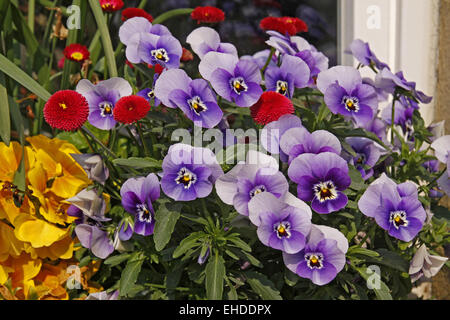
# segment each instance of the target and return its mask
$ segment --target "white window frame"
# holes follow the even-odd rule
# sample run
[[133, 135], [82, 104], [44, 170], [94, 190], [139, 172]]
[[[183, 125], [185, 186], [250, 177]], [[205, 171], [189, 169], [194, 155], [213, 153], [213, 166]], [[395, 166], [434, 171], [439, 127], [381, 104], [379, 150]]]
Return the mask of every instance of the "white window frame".
[[[434, 96], [436, 88], [438, 49], [439, 0], [338, 0], [338, 63], [345, 65], [356, 66], [357, 62], [352, 56], [345, 53], [352, 41], [358, 38], [369, 43], [372, 50], [379, 59], [387, 63], [394, 72], [403, 71], [407, 80], [416, 82], [418, 89], [429, 95]], [[434, 101], [427, 105], [421, 105], [421, 113], [426, 123], [430, 124], [434, 117]], [[373, 76], [369, 69], [361, 71], [364, 76]], [[386, 107], [382, 104], [380, 108]]]

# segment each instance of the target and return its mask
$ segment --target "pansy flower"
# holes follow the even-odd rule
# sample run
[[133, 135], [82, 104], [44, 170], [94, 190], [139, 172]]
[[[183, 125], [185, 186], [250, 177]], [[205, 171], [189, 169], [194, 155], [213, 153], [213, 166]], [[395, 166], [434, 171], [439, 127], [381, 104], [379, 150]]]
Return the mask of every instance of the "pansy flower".
[[271, 122], [262, 129], [260, 138], [261, 140], [261, 145], [269, 152], [273, 155], [276, 154], [280, 154], [280, 160], [284, 162], [288, 162], [288, 155], [281, 150], [280, 145], [280, 141], [282, 137], [286, 131], [292, 128], [299, 128], [307, 130], [303, 128], [301, 120], [295, 115], [288, 114], [282, 116], [276, 121]]
[[236, 56], [229, 54], [214, 52], [209, 52], [204, 56], [199, 65], [199, 70], [204, 79], [210, 81], [214, 89], [221, 97], [234, 102], [241, 107], [249, 107], [256, 103], [263, 92], [260, 86], [261, 78], [260, 70], [254, 62], [247, 60], [239, 60]]
[[385, 63], [381, 62], [372, 51], [368, 43], [364, 42], [360, 39], [355, 39], [350, 45], [350, 51], [346, 53], [351, 53], [357, 60], [361, 65], [366, 66], [370, 66], [374, 65], [377, 69], [381, 70], [385, 68], [389, 69], [389, 66]]
[[122, 200], [122, 204], [126, 211], [133, 214], [135, 218], [134, 227], [134, 232], [141, 235], [146, 236], [153, 234], [154, 227], [155, 223], [154, 216], [153, 202], [157, 200], [160, 196], [160, 184], [157, 176], [153, 172], [146, 177], [131, 178], [124, 182], [120, 190]]
[[352, 148], [356, 154], [353, 156], [349, 154], [344, 156], [350, 164], [354, 165], [361, 174], [363, 179], [366, 180], [373, 176], [373, 167], [375, 166], [381, 155], [381, 151], [375, 144], [372, 140], [366, 138], [356, 137], [350, 137], [345, 140]]
[[304, 153], [299, 156], [292, 161], [288, 170], [288, 174], [291, 180], [298, 184], [298, 197], [302, 200], [307, 201], [311, 201], [312, 208], [319, 214], [328, 214], [332, 212], [338, 211], [346, 206], [349, 198], [342, 192], [349, 187], [351, 182], [348, 172], [348, 166], [346, 161], [337, 154], [329, 152], [324, 152], [319, 154]]
[[431, 278], [435, 276], [439, 272], [443, 265], [447, 262], [448, 258], [434, 255], [432, 255], [429, 253], [425, 244], [422, 244], [416, 252], [413, 257], [410, 264], [409, 273], [412, 283], [418, 280], [422, 277]]
[[345, 254], [348, 250], [348, 242], [344, 235], [336, 229], [326, 226], [312, 225], [311, 230], [306, 242], [305, 248], [296, 254], [283, 253], [283, 259], [287, 268], [301, 277], [309, 279], [315, 284], [321, 286], [325, 285], [331, 282], [344, 267], [346, 262]]
[[219, 34], [213, 29], [209, 27], [199, 27], [191, 32], [187, 37], [186, 42], [189, 43], [192, 49], [199, 57], [201, 59], [209, 52], [213, 51], [216, 52], [226, 53], [238, 56], [236, 47], [230, 43], [222, 43]]
[[197, 79], [193, 80], [188, 76], [184, 70], [178, 69], [172, 69], [164, 72], [158, 79], [155, 86], [155, 96], [165, 105], [169, 107], [178, 107], [184, 112], [187, 117], [193, 121], [195, 125], [208, 128], [216, 126], [222, 119], [223, 113], [216, 101], [216, 96], [210, 88], [207, 82], [203, 79]]
[[442, 163], [446, 164], [447, 169], [437, 181], [439, 188], [443, 191], [448, 195], [450, 195], [450, 139], [450, 135], [446, 135], [441, 137], [437, 139], [431, 144], [431, 148], [435, 149], [435, 155], [438, 159]]
[[373, 119], [378, 107], [378, 99], [375, 91], [372, 86], [368, 85], [362, 83], [362, 79], [359, 71], [352, 67], [338, 66], [320, 73], [317, 79], [317, 87], [324, 95], [325, 102], [333, 114], [339, 114], [351, 118], [358, 126], [363, 125]]
[[[401, 130], [405, 136], [405, 141], [411, 141], [413, 138], [414, 129], [413, 124], [413, 117], [414, 109], [405, 107], [400, 101], [396, 101], [394, 107], [395, 108], [394, 113], [394, 124], [401, 127]], [[392, 104], [390, 104], [384, 108], [381, 113], [381, 119], [390, 127], [392, 120]]]
[[[306, 238], [311, 230], [311, 212], [307, 210], [287, 204], [268, 191], [255, 195], [249, 203], [249, 216], [252, 222], [256, 222], [257, 228], [257, 234], [260, 241], [265, 245], [290, 254], [295, 254], [304, 248]], [[304, 204], [305, 208], [308, 205]]]
[[106, 166], [99, 154], [78, 154], [72, 153], [71, 156], [84, 170], [86, 173], [88, 178], [101, 184], [104, 185], [109, 176], [109, 170]]
[[91, 224], [80, 224], [75, 227], [75, 231], [76, 235], [80, 242], [83, 247], [90, 249], [93, 254], [100, 259], [104, 259], [108, 257], [114, 250], [113, 242], [108, 235], [107, 231], [103, 230], [102, 226], [97, 223]]
[[177, 201], [190, 201], [199, 198], [207, 197], [211, 192], [216, 179], [224, 174], [215, 156], [212, 151], [206, 148], [197, 147], [193, 147], [189, 145], [179, 143], [171, 146], [162, 164], [163, 174], [161, 181], [161, 186], [164, 193], [169, 197]]
[[191, 18], [196, 21], [199, 25], [201, 22], [206, 23], [215, 23], [223, 21], [225, 18], [225, 13], [220, 9], [216, 7], [208, 6], [198, 6], [193, 10], [191, 14]]
[[324, 152], [332, 152], [338, 155], [341, 153], [341, 144], [338, 138], [326, 130], [318, 130], [310, 133], [303, 127], [296, 127], [288, 130], [281, 136], [280, 145], [281, 149], [285, 154], [289, 156], [289, 163], [298, 156], [305, 153], [309, 153], [318, 154]]
[[245, 163], [239, 163], [231, 170], [217, 180], [215, 187], [218, 195], [224, 203], [234, 206], [238, 213], [246, 216], [250, 215], [248, 206], [251, 199], [256, 195], [260, 193], [267, 192], [271, 193], [278, 198], [284, 197], [288, 191], [288, 183], [285, 177], [279, 170], [278, 162], [272, 157], [250, 149], [247, 155]]
[[411, 182], [402, 183], [398, 185], [383, 173], [381, 177], [374, 181], [367, 189], [358, 202], [358, 207], [364, 215], [374, 218], [378, 225], [392, 236], [403, 241], [408, 242], [412, 240], [419, 232], [422, 228], [426, 217], [426, 213], [418, 197], [417, 187]]
[[267, 90], [276, 92], [286, 96], [292, 99], [295, 88], [303, 88], [307, 86], [310, 78], [310, 70], [308, 66], [301, 58], [287, 55], [284, 56], [280, 67], [268, 67], [265, 73], [265, 83]]
[[155, 72], [154, 76], [153, 77], [153, 82], [151, 87], [150, 88], [146, 88], [138, 92], [136, 95], [145, 98], [150, 104], [153, 100], [153, 104], [155, 107], [160, 105], [161, 103], [161, 101], [155, 96], [155, 92], [154, 91], [156, 82], [159, 77], [160, 74]]
[[109, 130], [115, 127], [116, 123], [113, 116], [113, 110], [118, 100], [122, 97], [132, 95], [132, 90], [131, 85], [124, 79], [118, 77], [115, 77], [102, 81], [95, 85], [90, 82], [89, 80], [85, 79], [80, 80], [77, 85], [76, 90], [86, 98], [89, 104], [89, 115], [88, 119], [89, 123], [98, 128], [104, 130]]

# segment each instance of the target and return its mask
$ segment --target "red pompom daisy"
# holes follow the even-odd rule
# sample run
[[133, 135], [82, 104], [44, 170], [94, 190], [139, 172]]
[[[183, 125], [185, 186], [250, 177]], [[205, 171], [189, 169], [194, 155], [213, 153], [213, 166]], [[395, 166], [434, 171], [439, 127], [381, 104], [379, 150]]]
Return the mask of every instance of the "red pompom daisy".
[[122, 11], [122, 21], [126, 21], [128, 19], [135, 17], [141, 17], [146, 18], [149, 22], [153, 22], [153, 18], [152, 15], [151, 15], [144, 10], [139, 8], [127, 8]]
[[251, 115], [256, 123], [265, 125], [266, 124], [278, 120], [282, 116], [286, 114], [290, 114], [294, 113], [294, 108], [291, 100], [283, 95], [273, 91], [268, 91], [263, 93], [257, 103], [250, 107]]
[[196, 20], [199, 25], [201, 22], [208, 23], [214, 23], [223, 21], [225, 19], [225, 15], [223, 11], [221, 9], [214, 7], [208, 6], [205, 6], [201, 7], [196, 7], [191, 14], [191, 19]]
[[66, 131], [74, 131], [82, 127], [89, 115], [89, 106], [87, 101], [84, 96], [77, 92], [72, 90], [61, 90], [53, 94], [44, 106], [43, 112], [45, 120], [51, 127]]
[[183, 62], [192, 61], [194, 58], [193, 54], [192, 53], [192, 52], [187, 49], [183, 47], [182, 50], [182, 55], [180, 60]]
[[122, 0], [99, 0], [101, 7], [104, 12], [112, 12], [120, 10], [122, 8], [124, 4]]
[[118, 100], [113, 110], [113, 115], [115, 120], [121, 123], [130, 124], [136, 122], [141, 119], [144, 118], [150, 109], [150, 104], [145, 98], [135, 95], [125, 96]]
[[65, 48], [63, 52], [66, 59], [67, 59], [74, 61], [79, 62], [89, 59], [90, 54], [86, 46], [79, 44], [71, 44]]
[[260, 25], [261, 29], [266, 30], [273, 30], [279, 32], [284, 35], [288, 34], [292, 36], [300, 32], [305, 32], [309, 30], [306, 24], [303, 20], [293, 17], [266, 17], [260, 21]]

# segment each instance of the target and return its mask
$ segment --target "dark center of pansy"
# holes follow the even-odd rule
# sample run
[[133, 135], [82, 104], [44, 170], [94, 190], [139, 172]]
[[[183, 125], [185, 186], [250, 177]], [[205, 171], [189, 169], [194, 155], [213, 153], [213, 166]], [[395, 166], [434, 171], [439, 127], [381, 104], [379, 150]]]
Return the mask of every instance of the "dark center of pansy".
[[230, 84], [235, 93], [239, 94], [240, 96], [241, 92], [245, 92], [248, 90], [248, 86], [247, 85], [242, 77], [236, 77], [238, 78], [233, 78], [230, 82]]
[[366, 161], [366, 157], [365, 154], [360, 154], [358, 153], [355, 159], [355, 163], [358, 165], [364, 165]]
[[402, 226], [403, 227], [407, 227], [409, 222], [408, 221], [406, 218], [406, 212], [402, 210], [397, 210], [399, 211], [394, 211], [390, 213], [390, 220], [389, 218], [390, 223], [392, 223], [395, 228], [398, 229]]
[[148, 90], [147, 97], [150, 99], [154, 98], [155, 94], [154, 96], [154, 90], [150, 90], [149, 92]]
[[274, 231], [279, 239], [286, 238], [290, 238], [291, 234], [290, 229], [291, 227], [289, 222], [285, 221], [281, 222], [274, 224], [273, 229], [274, 227]]
[[148, 210], [147, 206], [144, 204], [138, 204], [137, 206], [136, 204], [136, 209], [138, 216], [139, 221], [144, 222], [150, 223], [152, 222], [152, 218], [150, 210]]
[[265, 186], [264, 185], [260, 185], [255, 187], [249, 192], [250, 197], [252, 198], [256, 195], [263, 192], [267, 191]]
[[183, 185], [185, 189], [189, 189], [193, 183], [194, 184], [197, 180], [197, 176], [192, 172], [186, 168], [182, 167], [184, 168], [181, 168], [175, 181], [177, 184], [181, 184]]
[[355, 97], [345, 96], [344, 96], [342, 100], [342, 103], [348, 111], [353, 112], [358, 112], [360, 108], [359, 105], [359, 99]]
[[276, 84], [276, 92], [282, 94], [282, 95], [286, 95], [288, 90], [288, 83], [286, 81], [278, 80]]
[[316, 198], [321, 202], [324, 202], [328, 200], [332, 200], [336, 199], [338, 194], [337, 193], [336, 188], [333, 182], [332, 181], [328, 181], [326, 182], [321, 182], [315, 185], [314, 185], [313, 189], [315, 193]]
[[321, 253], [309, 253], [305, 254], [305, 259], [307, 263], [307, 266], [311, 269], [322, 269], [323, 267], [323, 254]]
[[170, 59], [167, 52], [164, 48], [158, 48], [160, 49], [155, 49], [151, 51], [151, 55], [156, 59], [163, 62], [167, 63]]
[[196, 115], [200, 115], [200, 114], [208, 109], [205, 104], [198, 95], [187, 101], [190, 107], [194, 112]]
[[100, 112], [101, 110], [100, 114], [102, 117], [111, 116], [112, 114], [113, 105], [109, 102], [105, 101], [99, 104]]

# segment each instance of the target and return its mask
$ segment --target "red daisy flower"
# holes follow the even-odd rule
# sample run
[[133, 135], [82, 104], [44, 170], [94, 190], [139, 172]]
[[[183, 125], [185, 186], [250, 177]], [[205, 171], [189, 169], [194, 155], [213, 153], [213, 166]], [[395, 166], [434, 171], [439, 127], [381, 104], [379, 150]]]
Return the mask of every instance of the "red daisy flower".
[[158, 74], [160, 74], [164, 71], [164, 67], [159, 64], [155, 64], [155, 65], [148, 64], [148, 68], [151, 69], [155, 68], [154, 69], [154, 72]]
[[64, 56], [59, 60], [57, 65], [59, 69], [63, 69], [65, 61], [65, 57]]
[[256, 123], [262, 124], [264, 125], [273, 121], [278, 120], [282, 116], [286, 114], [290, 114], [294, 113], [294, 108], [291, 100], [283, 95], [273, 91], [268, 91], [263, 93], [257, 103], [250, 107], [251, 115]]
[[308, 29], [306, 23], [300, 19], [293, 17], [266, 17], [260, 21], [260, 25], [261, 29], [266, 30], [273, 30], [279, 32], [284, 35], [287, 33], [292, 36], [300, 32], [306, 32]]
[[146, 18], [149, 22], [153, 22], [153, 17], [148, 13], [144, 10], [139, 8], [127, 8], [122, 11], [122, 21], [126, 21], [128, 19], [135, 17], [142, 17]]
[[51, 127], [66, 131], [74, 131], [82, 127], [89, 115], [89, 106], [87, 101], [84, 96], [77, 92], [72, 90], [61, 90], [53, 94], [46, 103], [43, 110], [45, 120]]
[[196, 20], [199, 25], [202, 22], [207, 23], [211, 23], [220, 22], [224, 20], [225, 16], [224, 12], [220, 9], [215, 7], [208, 6], [205, 6], [201, 7], [196, 7], [191, 14], [191, 19]]
[[193, 54], [192, 53], [192, 52], [187, 49], [183, 47], [182, 49], [182, 53], [181, 60], [183, 62], [192, 61], [194, 58]]
[[79, 44], [71, 44], [65, 48], [63, 52], [65, 57], [70, 60], [74, 61], [79, 62], [89, 59], [90, 54], [86, 46]]
[[123, 6], [124, 4], [122, 0], [99, 0], [101, 6], [103, 11], [106, 12], [112, 12], [120, 10]]
[[136, 122], [141, 119], [145, 117], [151, 107], [148, 101], [144, 98], [139, 96], [132, 95], [130, 96], [125, 96], [118, 100], [113, 110], [113, 115], [115, 120], [121, 123], [130, 124]]

